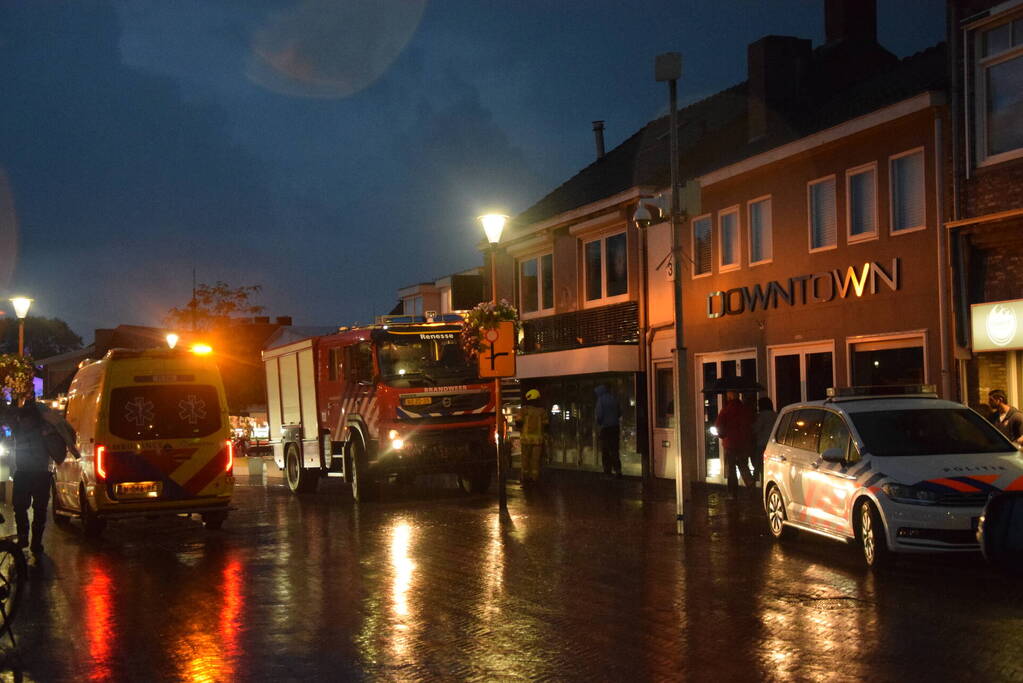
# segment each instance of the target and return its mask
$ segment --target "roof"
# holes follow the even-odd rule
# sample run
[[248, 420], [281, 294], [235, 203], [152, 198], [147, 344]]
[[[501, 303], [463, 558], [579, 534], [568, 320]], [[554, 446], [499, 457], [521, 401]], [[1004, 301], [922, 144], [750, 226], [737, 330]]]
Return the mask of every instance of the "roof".
[[[818, 47], [812, 54], [807, 82], [801, 96], [787, 101], [784, 122], [753, 142], [748, 139], [747, 101], [748, 82], [744, 81], [678, 111], [680, 180], [693, 178], [927, 91], [945, 89], [947, 80], [944, 42], [901, 60], [874, 44]], [[668, 115], [650, 122], [600, 159], [585, 168], [514, 218], [511, 225], [522, 229], [641, 185], [663, 188], [670, 184]], [[862, 64], [866, 62], [874, 69], [872, 74], [862, 79]]]

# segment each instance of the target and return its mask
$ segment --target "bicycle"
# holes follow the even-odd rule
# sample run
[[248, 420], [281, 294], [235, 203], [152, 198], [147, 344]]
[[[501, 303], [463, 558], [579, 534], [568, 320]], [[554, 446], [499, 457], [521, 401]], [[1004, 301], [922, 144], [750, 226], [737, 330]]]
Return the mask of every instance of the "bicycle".
[[[27, 564], [23, 551], [16, 541], [17, 535], [0, 538], [0, 638], [3, 632], [7, 633], [13, 646], [17, 646], [12, 628], [13, 621], [17, 613], [22, 597], [27, 577]], [[4, 517], [0, 513], [0, 525], [4, 522]]]

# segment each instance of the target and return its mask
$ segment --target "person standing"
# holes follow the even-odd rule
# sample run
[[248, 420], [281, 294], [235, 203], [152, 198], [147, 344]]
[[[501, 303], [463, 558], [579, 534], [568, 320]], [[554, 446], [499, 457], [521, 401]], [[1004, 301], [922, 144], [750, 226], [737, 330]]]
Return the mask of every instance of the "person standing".
[[[31, 393], [19, 399], [17, 407], [8, 408], [0, 420], [11, 428], [15, 442], [15, 448], [12, 503], [17, 531], [17, 543], [22, 548], [29, 546], [33, 554], [41, 554], [43, 550], [42, 538], [45, 526], [51, 486], [50, 460], [62, 461], [67, 452], [68, 445], [66, 441], [71, 431], [62, 417], [39, 405]], [[31, 525], [31, 544], [29, 540], [29, 506], [33, 511]]]
[[525, 402], [520, 414], [520, 441], [522, 457], [522, 465], [521, 484], [538, 482], [540, 474], [540, 465], [543, 451], [544, 437], [549, 420], [547, 412], [539, 403], [540, 395], [539, 390], [531, 389], [525, 393]]
[[603, 470], [605, 475], [621, 478], [620, 441], [620, 425], [621, 411], [619, 403], [615, 395], [603, 385], [598, 385], [595, 389], [596, 398], [595, 415], [595, 420], [599, 430]]
[[988, 404], [992, 411], [989, 418], [996, 428], [1006, 436], [1017, 447], [1023, 446], [1023, 413], [1008, 403], [1006, 394], [1003, 390], [997, 389], [989, 392]]
[[747, 487], [754, 487], [753, 478], [747, 464], [750, 452], [754, 445], [752, 425], [753, 419], [751, 411], [740, 399], [739, 394], [735, 391], [726, 391], [724, 404], [714, 424], [722, 447], [723, 463], [728, 491], [733, 497], [738, 491], [737, 469]]
[[773, 403], [769, 397], [761, 397], [758, 401], [758, 411], [754, 419], [753, 426], [754, 448], [750, 456], [750, 460], [754, 470], [754, 479], [758, 482], [762, 480], [763, 460], [763, 455], [778, 414], [773, 410]]

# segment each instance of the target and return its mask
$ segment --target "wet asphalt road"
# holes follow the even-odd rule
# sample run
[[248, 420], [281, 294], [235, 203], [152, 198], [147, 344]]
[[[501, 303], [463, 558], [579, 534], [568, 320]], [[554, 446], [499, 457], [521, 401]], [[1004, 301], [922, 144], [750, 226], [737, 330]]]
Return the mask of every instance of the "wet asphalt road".
[[410, 490], [390, 488], [384, 503], [356, 506], [344, 484], [331, 479], [310, 497], [294, 497], [283, 487], [238, 477], [236, 510], [218, 533], [185, 518], [112, 523], [99, 543], [82, 539], [79, 527], [47, 529], [46, 555], [33, 565], [26, 599], [15, 625], [19, 648], [6, 650], [4, 680], [50, 681], [269, 680], [1023, 680], [1023, 586], [987, 568], [979, 556], [910, 557], [883, 574], [867, 573], [854, 549], [806, 534], [779, 545], [769, 536], [755, 501], [724, 501], [716, 487], [698, 488], [690, 516], [691, 537], [675, 537], [671, 483], [643, 497], [638, 481], [606, 481], [587, 474], [561, 473], [530, 492], [510, 484], [510, 521], [502, 522], [493, 498], [466, 496], [441, 477]]

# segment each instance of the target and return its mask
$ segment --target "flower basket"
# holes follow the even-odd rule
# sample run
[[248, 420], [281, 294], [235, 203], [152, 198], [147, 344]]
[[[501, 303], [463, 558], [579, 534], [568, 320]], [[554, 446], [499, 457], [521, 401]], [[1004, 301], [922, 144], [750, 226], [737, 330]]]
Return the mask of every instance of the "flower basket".
[[472, 309], [468, 311], [464, 317], [461, 335], [461, 344], [465, 352], [470, 359], [475, 359], [484, 347], [483, 330], [496, 328], [500, 322], [510, 321], [515, 323], [515, 330], [517, 336], [521, 327], [517, 310], [503, 299], [496, 304], [489, 302], [480, 303]]

